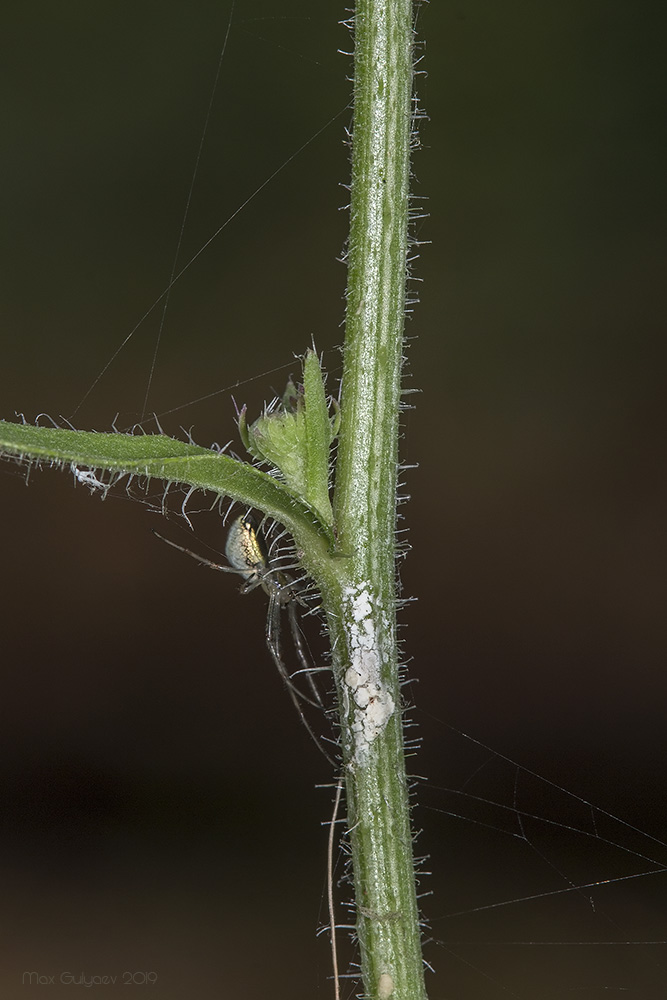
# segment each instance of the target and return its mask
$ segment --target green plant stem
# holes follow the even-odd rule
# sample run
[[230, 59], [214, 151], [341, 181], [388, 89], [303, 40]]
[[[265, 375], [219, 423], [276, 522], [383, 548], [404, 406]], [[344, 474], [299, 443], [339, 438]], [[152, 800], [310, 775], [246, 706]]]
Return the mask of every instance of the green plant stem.
[[351, 210], [346, 334], [340, 432], [334, 501], [339, 556], [335, 577], [322, 587], [332, 642], [334, 670], [341, 702], [341, 722], [348, 814], [363, 981], [367, 998], [421, 1000], [425, 993], [403, 742], [395, 614], [396, 596], [395, 538], [399, 416], [405, 299], [411, 129], [412, 60], [412, 13], [410, 0], [359, 0], [355, 16], [355, 59]]

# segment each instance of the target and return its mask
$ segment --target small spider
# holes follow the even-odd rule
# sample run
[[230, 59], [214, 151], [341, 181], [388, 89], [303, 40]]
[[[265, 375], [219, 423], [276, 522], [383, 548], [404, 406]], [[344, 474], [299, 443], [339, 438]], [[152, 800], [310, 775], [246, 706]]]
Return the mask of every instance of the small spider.
[[[203, 565], [218, 571], [237, 574], [245, 580], [240, 589], [243, 595], [261, 587], [269, 598], [265, 635], [267, 647], [288, 691], [303, 724], [327, 760], [333, 763], [305, 717], [301, 705], [301, 701], [323, 709], [322, 700], [312, 677], [313, 668], [307, 657], [304, 640], [297, 619], [295, 604], [305, 605], [300, 593], [300, 581], [292, 578], [286, 570], [294, 567], [282, 567], [280, 557], [271, 555], [264, 535], [253, 516], [247, 513], [233, 520], [228, 533], [225, 548], [225, 555], [230, 565], [224, 567], [154, 532], [164, 542], [190, 556]], [[310, 686], [312, 697], [307, 696], [295, 685], [283, 659], [281, 647], [281, 612], [283, 608], [287, 611], [294, 648], [301, 667], [300, 673], [304, 673]]]

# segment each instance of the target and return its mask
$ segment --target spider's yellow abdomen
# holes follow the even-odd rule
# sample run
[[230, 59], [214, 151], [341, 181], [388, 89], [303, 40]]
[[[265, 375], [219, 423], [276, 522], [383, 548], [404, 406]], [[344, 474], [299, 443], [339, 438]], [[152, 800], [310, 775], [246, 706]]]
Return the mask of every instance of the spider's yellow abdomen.
[[225, 554], [228, 561], [233, 568], [250, 582], [260, 583], [262, 576], [266, 573], [268, 560], [265, 542], [257, 527], [255, 520], [251, 515], [245, 515], [236, 519], [232, 524], [228, 533], [225, 549]]

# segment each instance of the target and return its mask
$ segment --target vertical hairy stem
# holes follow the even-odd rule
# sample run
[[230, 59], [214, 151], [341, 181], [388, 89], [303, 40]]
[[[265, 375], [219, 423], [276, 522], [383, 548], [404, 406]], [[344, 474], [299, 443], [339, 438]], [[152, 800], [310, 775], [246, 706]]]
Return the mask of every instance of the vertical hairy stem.
[[340, 432], [334, 502], [339, 558], [322, 592], [331, 634], [336, 680], [341, 700], [341, 720], [348, 814], [363, 978], [367, 998], [421, 1000], [425, 995], [403, 743], [395, 615], [396, 596], [395, 535], [399, 415], [405, 298], [411, 128], [412, 55], [412, 0], [359, 0], [354, 18], [355, 50], [351, 212], [346, 332]]

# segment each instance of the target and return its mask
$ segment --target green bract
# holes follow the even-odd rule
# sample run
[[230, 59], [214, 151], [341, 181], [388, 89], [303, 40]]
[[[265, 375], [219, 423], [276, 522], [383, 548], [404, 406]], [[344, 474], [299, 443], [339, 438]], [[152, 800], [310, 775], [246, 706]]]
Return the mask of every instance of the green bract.
[[332, 525], [333, 517], [329, 494], [330, 460], [330, 447], [338, 432], [339, 418], [337, 403], [334, 416], [330, 417], [325, 392], [323, 376], [318, 357], [314, 351], [310, 350], [305, 355], [303, 369], [303, 386], [296, 386], [290, 378], [281, 400], [266, 408], [263, 414], [251, 424], [247, 424], [245, 406], [239, 416], [239, 432], [245, 447], [254, 459], [267, 463], [279, 472], [286, 485], [308, 503], [328, 526]]

